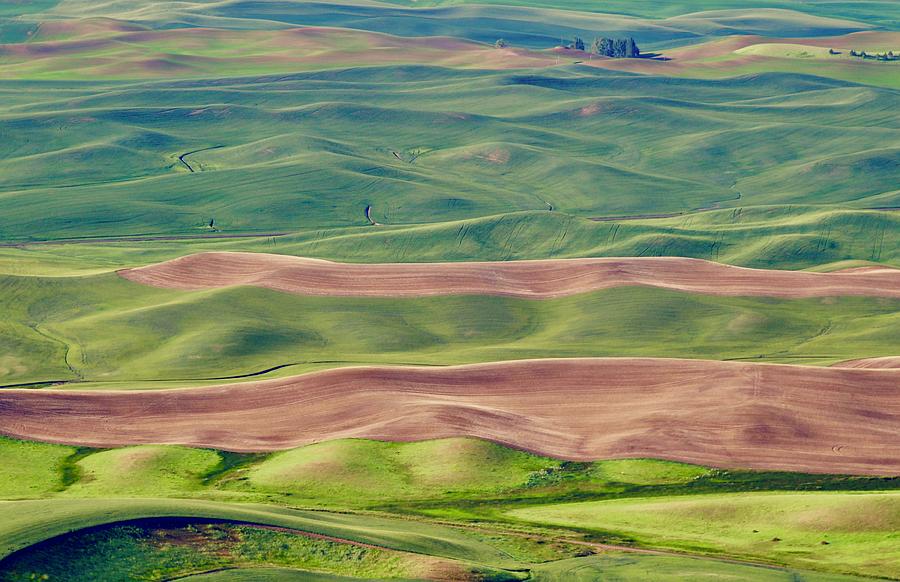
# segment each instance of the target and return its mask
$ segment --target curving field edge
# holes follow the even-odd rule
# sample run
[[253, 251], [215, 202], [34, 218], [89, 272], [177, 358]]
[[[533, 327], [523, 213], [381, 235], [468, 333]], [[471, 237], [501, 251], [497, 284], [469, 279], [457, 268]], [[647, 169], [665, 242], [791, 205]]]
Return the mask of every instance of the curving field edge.
[[456, 294], [494, 295], [536, 299], [560, 297], [621, 286], [638, 285], [714, 295], [798, 298], [853, 295], [900, 298], [900, 270], [887, 267], [866, 267], [826, 273], [753, 269], [682, 257], [588, 258], [495, 262], [350, 264], [275, 254], [240, 252], [208, 252], [190, 255], [153, 265], [118, 271], [120, 276], [131, 281], [156, 287], [189, 290], [207, 289], [231, 286], [255, 286], [304, 295], [380, 297], [415, 297]]
[[188, 445], [238, 451], [273, 451], [337, 438], [363, 438], [404, 441], [460, 436], [483, 438], [540, 454], [574, 460], [634, 457], [653, 457], [721, 467], [900, 476], [900, 371], [886, 370], [647, 358], [589, 358], [532, 360], [448, 367], [361, 367], [343, 368], [280, 379], [199, 388], [153, 391], [0, 390], [0, 433], [24, 439], [102, 447], [148, 443]]

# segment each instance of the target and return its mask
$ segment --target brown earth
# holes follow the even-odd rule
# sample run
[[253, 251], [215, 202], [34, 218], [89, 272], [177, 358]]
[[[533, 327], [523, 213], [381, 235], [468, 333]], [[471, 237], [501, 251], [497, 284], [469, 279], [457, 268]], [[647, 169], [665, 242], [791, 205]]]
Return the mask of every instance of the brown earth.
[[151, 391], [0, 390], [0, 433], [23, 439], [101, 447], [146, 443], [177, 444], [240, 451], [272, 451], [343, 437], [403, 441], [463, 436], [482, 438], [553, 457], [577, 460], [644, 457], [661, 458], [722, 467], [856, 474], [900, 475], [900, 373], [893, 370], [850, 369], [692, 360], [636, 358], [532, 360], [439, 368], [413, 367], [357, 367], [336, 369], [287, 378], [201, 388]]
[[[647, 74], [691, 75], [691, 74], [720, 72], [725, 74], [744, 65], [767, 62], [776, 57], [740, 54], [734, 51], [757, 44], [791, 44], [830, 48], [845, 51], [883, 46], [887, 47], [896, 46], [900, 39], [900, 33], [883, 31], [864, 31], [837, 36], [805, 38], [769, 37], [754, 35], [737, 35], [719, 38], [707, 42], [664, 50], [661, 59], [612, 59], [594, 56], [582, 64], [601, 68]], [[882, 63], [857, 60], [848, 62], [819, 60], [814, 62], [822, 67], [850, 65], [860, 67], [878, 66]]]
[[[148, 30], [138, 25], [106, 19], [88, 19], [77, 22], [45, 22], [27, 42], [0, 45], [4, 77], [27, 78], [35, 74], [84, 74], [114, 78], [151, 78], [169, 75], [207, 74], [211, 71], [222, 70], [240, 73], [255, 70], [261, 72], [311, 70], [323, 68], [410, 63], [423, 63], [449, 67], [492, 69], [541, 68], [573, 63], [628, 72], [671, 75], [727, 75], [746, 65], [771, 61], [773, 57], [735, 54], [736, 50], [758, 43], [784, 43], [835, 48], [841, 50], [896, 46], [900, 33], [884, 31], [865, 31], [839, 36], [807, 38], [778, 38], [753, 35], [738, 35], [668, 50], [657, 59], [612, 59], [561, 48], [539, 51], [517, 48], [496, 49], [491, 45], [447, 37], [399, 37], [375, 32], [315, 26], [271, 31], [242, 31], [199, 28]], [[883, 63], [856, 61], [818, 61], [819, 66], [876, 68]]]
[[749, 269], [696, 259], [673, 257], [603, 258], [493, 262], [363, 264], [352, 264], [263, 253], [211, 252], [196, 254], [149, 266], [119, 271], [120, 276], [132, 281], [157, 287], [188, 290], [247, 285], [306, 295], [335, 296], [413, 297], [455, 294], [478, 294], [534, 298], [552, 298], [620, 286], [639, 285], [716, 295], [785, 297], [792, 298], [853, 295], [862, 296], [900, 297], [900, 270], [880, 267], [826, 273]]
[[107, 18], [92, 17], [73, 20], [46, 20], [41, 22], [35, 33], [29, 40], [33, 42], [40, 42], [78, 38], [83, 38], [98, 35], [120, 34], [145, 30], [145, 27], [133, 22], [128, 22]]
[[71, 73], [75, 71], [113, 78], [144, 78], [176, 73], [224, 71], [292, 72], [325, 68], [415, 63], [464, 68], [505, 69], [544, 67], [556, 64], [556, 58], [543, 52], [517, 48], [497, 49], [490, 45], [445, 37], [398, 37], [386, 34], [337, 28], [311, 27], [271, 31], [243, 31], [200, 28], [149, 30], [110, 27], [105, 35], [101, 29], [70, 27], [67, 29], [47, 30], [48, 34], [28, 42], [0, 45], [0, 54], [4, 76], [23, 78], [35, 73]]
[[846, 361], [833, 364], [832, 367], [851, 368], [889, 369], [900, 369], [900, 356], [886, 356], [884, 357], [866, 358]]

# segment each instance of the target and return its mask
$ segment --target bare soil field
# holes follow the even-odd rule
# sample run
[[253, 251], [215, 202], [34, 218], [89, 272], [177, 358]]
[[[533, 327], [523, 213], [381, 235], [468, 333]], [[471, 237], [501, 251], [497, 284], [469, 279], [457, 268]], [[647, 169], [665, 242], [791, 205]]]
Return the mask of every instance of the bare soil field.
[[[756, 62], [763, 62], [770, 58], [762, 55], [742, 54], [741, 50], [755, 45], [772, 44], [785, 44], [832, 49], [847, 53], [852, 49], [864, 50], [882, 46], [893, 48], [900, 42], [900, 34], [892, 31], [864, 31], [837, 36], [806, 38], [783, 38], [752, 35], [736, 35], [664, 51], [663, 58], [627, 59], [615, 59], [592, 56], [581, 64], [607, 69], [647, 74], [663, 74], [676, 75], [704, 71], [728, 70]], [[877, 66], [881, 63], [852, 60], [849, 64], [865, 67]], [[838, 59], [839, 65], [845, 59]]]
[[0, 433], [24, 439], [102, 447], [147, 443], [179, 444], [239, 451], [272, 451], [338, 438], [364, 438], [405, 441], [461, 436], [479, 437], [553, 457], [580, 460], [651, 457], [724, 467], [853, 474], [900, 475], [900, 372], [892, 370], [832, 368], [653, 358], [589, 358], [533, 360], [451, 367], [348, 367], [281, 379], [200, 388], [153, 391], [120, 391], [0, 390]]
[[157, 287], [190, 290], [235, 286], [255, 286], [304, 295], [386, 297], [414, 297], [459, 294], [476, 294], [534, 298], [554, 298], [621, 286], [649, 286], [682, 291], [727, 296], [762, 296], [792, 298], [842, 296], [900, 297], [900, 269], [871, 267], [826, 273], [741, 268], [697, 259], [673, 257], [618, 258], [597, 258], [491, 262], [365, 264], [353, 264], [262, 253], [210, 252], [191, 255], [154, 265], [118, 271], [122, 277], [135, 282]]
[[900, 369], [900, 356], [886, 356], [880, 357], [858, 359], [841, 362], [833, 365], [833, 367], [850, 368], [890, 369]]
[[383, 65], [426, 62], [433, 65], [452, 67], [473, 67], [496, 70], [553, 66], [558, 61], [553, 55], [521, 48], [497, 49], [490, 45], [448, 37], [401, 37], [365, 31], [311, 26], [281, 30], [225, 30], [205, 28], [178, 28], [167, 30], [143, 30], [136, 26], [116, 25], [102, 26], [96, 23], [52, 23], [27, 42], [5, 44], [0, 47], [5, 76], [22, 77], [50, 72], [57, 75], [75, 74], [84, 71], [101, 77], [120, 78], [156, 78], [174, 74], [179, 76], [219, 70], [250, 73], [255, 70], [262, 72], [306, 70], [321, 68]]

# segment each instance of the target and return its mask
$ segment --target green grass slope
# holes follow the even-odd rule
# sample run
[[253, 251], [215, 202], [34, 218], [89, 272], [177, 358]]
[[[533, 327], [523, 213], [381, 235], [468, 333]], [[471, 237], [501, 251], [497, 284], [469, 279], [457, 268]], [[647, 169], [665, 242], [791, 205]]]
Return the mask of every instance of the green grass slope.
[[167, 260], [195, 252], [220, 250], [267, 252], [351, 262], [436, 262], [478, 260], [488, 261], [596, 256], [686, 256], [751, 267], [786, 269], [808, 269], [836, 263], [881, 263], [900, 267], [900, 214], [893, 211], [865, 211], [809, 206], [765, 206], [711, 211], [661, 219], [593, 221], [558, 212], [535, 211], [424, 225], [340, 228], [306, 231], [285, 236], [220, 239], [199, 235], [182, 240], [106, 241], [0, 247], [0, 274], [60, 277], [95, 274]]
[[[622, 543], [710, 554], [723, 554], [827, 571], [889, 575], [897, 557], [891, 550], [897, 517], [897, 495], [882, 490], [897, 487], [897, 479], [718, 470], [672, 462], [636, 459], [582, 463], [559, 462], [473, 439], [449, 439], [404, 444], [351, 440], [320, 444], [268, 455], [241, 455], [180, 447], [142, 446], [100, 451], [0, 439], [0, 466], [5, 467], [0, 499], [30, 497], [34, 500], [0, 501], [0, 557], [29, 546], [35, 547], [0, 565], [0, 579], [11, 572], [54, 573], [65, 564], [78, 564], [86, 579], [121, 578], [125, 572], [184, 574], [215, 567], [244, 567], [264, 564], [370, 576], [412, 575], [435, 562], [366, 554], [347, 561], [347, 547], [331, 542], [311, 542], [234, 526], [192, 526], [189, 520], [124, 525], [85, 531], [66, 538], [40, 543], [68, 532], [131, 520], [153, 518], [221, 519], [296, 529], [401, 551], [463, 561], [455, 567], [489, 573], [493, 567], [519, 570], [500, 579], [517, 579], [529, 567], [535, 580], [556, 580], [600, 571], [629, 578], [656, 566], [668, 577], [703, 570], [726, 577], [728, 563], [687, 561], [677, 556], [635, 563], [640, 556], [614, 555], [528, 566], [581, 555], [592, 548], [577, 541]], [[777, 581], [791, 573], [806, 581], [841, 579], [776, 569], [768, 572]], [[738, 564], [730, 575], [764, 574]], [[285, 505], [326, 508], [341, 512], [290, 510]], [[23, 492], [16, 482], [28, 479], [38, 486]], [[826, 490], [832, 492], [796, 494], [796, 490]], [[880, 552], [862, 552], [866, 543]], [[582, 499], [605, 501], [559, 504]]]
[[646, 77], [575, 67], [529, 74], [416, 67], [383, 67], [232, 80], [141, 83], [0, 83], [0, 92], [11, 98], [0, 110], [0, 130], [10, 138], [0, 149], [0, 238], [10, 240], [146, 234], [205, 234], [211, 219], [222, 233], [272, 233], [367, 225], [366, 206], [375, 221], [388, 225], [444, 222], [521, 211], [554, 210], [583, 217], [668, 213], [703, 208], [788, 204], [845, 205], [857, 208], [897, 206], [896, 155], [900, 144], [896, 118], [897, 92], [796, 75], [763, 75], [716, 81]]
[[543, 357], [634, 356], [756, 360], [820, 364], [858, 358], [895, 355], [894, 333], [899, 318], [897, 300], [873, 298], [825, 298], [794, 300], [709, 296], [642, 287], [623, 287], [553, 300], [534, 300], [481, 296], [453, 296], [411, 299], [307, 297], [251, 287], [189, 292], [144, 287], [111, 274], [67, 278], [0, 277], [0, 307], [7, 316], [0, 350], [0, 385], [68, 380], [98, 382], [97, 387], [122, 388], [131, 382], [158, 381], [224, 380], [271, 371], [284, 375], [350, 364], [424, 364], [441, 365]]
[[[190, 78], [229, 77], [354, 67], [426, 63], [453, 67], [495, 69], [542, 67], [557, 64], [554, 54], [519, 49], [499, 52], [492, 45], [444, 37], [401, 37], [361, 30], [315, 27], [269, 30], [230, 30], [214, 28], [184, 28], [149, 30], [143, 26], [99, 18], [81, 20], [42, 22], [24, 42], [6, 44], [0, 66], [0, 75], [7, 79], [48, 80]], [[572, 55], [564, 61], [570, 63], [580, 59]]]
[[[0, 329], [0, 385], [40, 388], [64, 381], [85, 388], [163, 388], [278, 376], [349, 364], [451, 364], [538, 357], [661, 356], [826, 364], [841, 360], [897, 354], [898, 301], [868, 298], [797, 300], [710, 297], [646, 288], [623, 288], [547, 301], [471, 296], [405, 300], [301, 297], [251, 287], [185, 292], [139, 286], [111, 272], [207, 249], [263, 251], [358, 262], [498, 260], [592, 256], [689, 256], [755, 267], [829, 269], [876, 264], [900, 266], [900, 95], [893, 64], [843, 62], [821, 67], [766, 46], [684, 67], [685, 78], [632, 74], [571, 64], [579, 56], [537, 52], [572, 37], [634, 36], [644, 50], [662, 50], [734, 35], [826, 37], [858, 30], [900, 30], [900, 4], [892, 1], [682, 0], [662, 4], [639, 0], [471, 0], [303, 1], [11, 0], [0, 4]], [[900, 571], [900, 479], [725, 470], [647, 459], [568, 463], [469, 438], [397, 444], [345, 439], [265, 455], [154, 445], [103, 450], [0, 439], [0, 580], [68, 579], [321, 580], [424, 578], [504, 580], [853, 580], [840, 573], [893, 577]], [[693, 556], [606, 551], [599, 544], [639, 545]], [[239, 524], [196, 524], [217, 519], [295, 529], [331, 540]], [[85, 238], [97, 241], [47, 245], [23, 243]], [[513, 43], [513, 52], [491, 48], [499, 36]], [[645, 71], [666, 62], [633, 61]], [[177, 238], [104, 241], [122, 236]]]
[[162, 499], [105, 499], [89, 500], [0, 501], [0, 556], [4, 557], [17, 550], [74, 530], [121, 521], [159, 517], [194, 517], [233, 520], [282, 527], [400, 550], [504, 567], [518, 565], [499, 550], [449, 527], [414, 521], [381, 517], [298, 510], [258, 504], [229, 504], [198, 500]]
[[341, 504], [353, 499], [357, 503], [379, 503], [392, 500], [464, 497], [468, 494], [491, 495], [522, 486], [531, 474], [549, 467], [559, 467], [557, 462], [476, 439], [445, 439], [416, 443], [389, 443], [366, 441], [335, 441], [313, 445], [273, 455], [264, 461], [240, 472], [240, 477], [220, 482], [226, 490], [262, 492], [285, 495], [315, 503]]
[[202, 247], [181, 243], [141, 247], [140, 255], [124, 245], [98, 248], [49, 247], [44, 255], [37, 246], [26, 253], [11, 253], [10, 266], [31, 258], [52, 262], [64, 260], [77, 269], [85, 260], [91, 268], [101, 259], [110, 259], [115, 267], [138, 264], [186, 254], [192, 249], [251, 250], [352, 262], [431, 262], [477, 260], [509, 260], [595, 256], [686, 256], [757, 268], [802, 269], [839, 261], [868, 261], [900, 266], [900, 214], [894, 212], [791, 206], [744, 207], [683, 215], [666, 219], [593, 221], [557, 212], [536, 212], [509, 214], [462, 221], [416, 226], [348, 229], [310, 232], [253, 242], [235, 241], [204, 242]]
[[[242, 454], [174, 446], [145, 445], [102, 450], [43, 444], [0, 438], [0, 456], [8, 479], [0, 490], [0, 499], [43, 498], [117, 498], [159, 496], [229, 501], [278, 503], [295, 506], [361, 510], [384, 509], [454, 518], [489, 517], [502, 520], [504, 508], [542, 505], [568, 500], [746, 491], [821, 490], [858, 491], [893, 489], [900, 487], [899, 479], [746, 471], [726, 471], [674, 462], [648, 459], [606, 460], [582, 463], [568, 462], [538, 456], [477, 439], [455, 438], [406, 443], [395, 443], [354, 439], [321, 443], [270, 454]], [[34, 480], [26, 489], [20, 482]]]
[[900, 81], [898, 81], [898, 67], [896, 62], [867, 62], [863, 63], [853, 62], [837, 62], [831, 61], [817, 62], [800, 59], [773, 57], [755, 58], [751, 60], [736, 57], [722, 61], [714, 61], [704, 67], [695, 66], [685, 67], [673, 75], [697, 78], [719, 79], [774, 72], [823, 76], [846, 81], [900, 90]]
[[76, 453], [76, 448], [49, 444], [16, 441], [0, 437], [0, 499], [10, 499], [39, 497], [65, 488], [74, 477], [70, 460]]
[[900, 528], [900, 496], [894, 493], [855, 495], [828, 493], [779, 493], [723, 495], [660, 499], [635, 499], [549, 506], [514, 511], [511, 515], [533, 521], [595, 530], [622, 532], [641, 542], [690, 551], [722, 552], [727, 554], [771, 559], [797, 566], [811, 566], [835, 572], [849, 571], [876, 576], [894, 576], [900, 567], [897, 532]]
[[476, 579], [478, 570], [423, 556], [308, 537], [294, 533], [243, 525], [193, 523], [173, 520], [158, 520], [144, 523], [136, 522], [79, 532], [47, 541], [0, 563], [0, 580], [11, 581], [34, 579], [68, 580], [72, 582], [106, 580], [180, 579], [195, 572], [209, 572], [237, 566], [281, 566], [303, 569], [315, 580], [320, 572], [327, 581], [332, 573], [339, 579], [383, 578], [404, 580], [424, 578], [437, 569], [453, 572], [467, 579]]
[[[848, 582], [863, 579], [852, 576], [842, 576], [671, 555], [648, 555], [620, 552], [607, 552], [599, 556], [565, 559], [533, 566], [528, 573], [491, 571], [483, 568], [462, 567], [430, 558], [305, 538], [294, 534], [244, 526], [213, 524], [168, 525], [161, 521], [152, 529], [145, 525], [119, 525], [91, 531], [77, 532], [30, 549], [0, 565], [0, 580], [20, 580], [47, 575], [53, 580], [61, 576], [73, 581], [118, 578], [140, 579], [169, 576], [192, 581], [229, 581], [233, 580], [333, 582], [355, 580], [410, 579], [417, 573], [425, 579], [455, 575], [455, 580], [506, 581], [526, 579], [538, 581], [615, 579], [625, 581], [644, 580], [651, 571], [655, 580], [683, 580], [688, 577], [704, 580], [742, 580], [810, 582]], [[183, 576], [187, 571], [205, 573]]]
[[115, 579], [260, 580], [311, 580], [315, 582], [386, 579], [443, 579], [502, 582], [526, 579], [540, 581], [595, 579], [613, 577], [617, 580], [644, 580], [650, 571], [658, 580], [682, 580], [686, 577], [714, 580], [734, 580], [850, 582], [862, 578], [799, 571], [706, 559], [701, 560], [675, 555], [651, 555], [615, 551], [596, 556], [554, 560], [522, 567], [519, 571], [507, 571], [456, 563], [424, 556], [306, 537], [295, 532], [277, 531], [253, 526], [158, 518], [153, 520], [115, 524], [78, 531], [40, 543], [0, 562], [0, 580], [66, 579], [75, 582], [83, 580]]
[[150, 497], [183, 496], [202, 489], [202, 479], [219, 467], [223, 457], [213, 451], [166, 446], [147, 446], [96, 452], [76, 461], [77, 480], [66, 489], [68, 495], [81, 497]]
[[538, 582], [593, 582], [597, 580], [613, 579], [619, 581], [642, 581], [650, 578], [662, 582], [679, 582], [685, 580], [717, 581], [736, 580], [759, 582], [848, 582], [862, 579], [854, 576], [838, 575], [774, 568], [769, 566], [745, 565], [713, 560], [698, 560], [697, 558], [665, 555], [649, 555], [618, 553], [614, 552], [598, 556], [556, 561], [536, 567], [533, 572], [533, 579]]
[[184, 578], [189, 582], [228, 582], [253, 580], [259, 582], [345, 582], [359, 579], [359, 578], [307, 572], [290, 569], [274, 568], [241, 568], [195, 575]]
[[[404, 36], [451, 36], [491, 43], [501, 36], [516, 44], [542, 48], [556, 45], [561, 37], [569, 38], [577, 34], [588, 37], [610, 34], [636, 36], [646, 43], [690, 40], [714, 35], [740, 33], [771, 34], [776, 36], [837, 34], [870, 28], [871, 24], [846, 18], [860, 17], [870, 18], [877, 23], [891, 21], [895, 11], [889, 6], [880, 11], [856, 8], [809, 9], [804, 13], [790, 2], [766, 3], [752, 11], [737, 3], [717, 6], [709, 3], [679, 3], [664, 12], [645, 11], [646, 19], [599, 12], [633, 12], [619, 1], [598, 12], [596, 3], [581, 2], [577, 4], [541, 2], [498, 2], [476, 3], [444, 2], [437, 8], [428, 7], [428, 2], [401, 6], [378, 3], [345, 1], [313, 3], [299, 1], [263, 2], [243, 0], [228, 2], [185, 2], [174, 5], [163, 5], [145, 0], [138, 2], [115, 1], [99, 4], [85, 0], [66, 0], [52, 10], [29, 16], [33, 20], [66, 18], [109, 17], [155, 28], [171, 28], [173, 23], [185, 26], [237, 29], [274, 29], [299, 26], [324, 26], [361, 29]], [[829, 12], [828, 17], [815, 12]]]
[[[674, 17], [696, 12], [743, 9], [749, 8], [746, 0], [683, 0], [661, 3], [648, 0], [384, 0], [388, 3], [410, 7], [436, 7], [469, 4], [522, 6], [544, 8], [623, 14], [654, 19]], [[900, 23], [900, 12], [891, 0], [868, 0], [837, 3], [826, 0], [809, 0], [799, 3], [788, 0], [754, 0], [751, 5], [759, 9], [784, 9], [833, 18], [857, 20], [894, 28]]]

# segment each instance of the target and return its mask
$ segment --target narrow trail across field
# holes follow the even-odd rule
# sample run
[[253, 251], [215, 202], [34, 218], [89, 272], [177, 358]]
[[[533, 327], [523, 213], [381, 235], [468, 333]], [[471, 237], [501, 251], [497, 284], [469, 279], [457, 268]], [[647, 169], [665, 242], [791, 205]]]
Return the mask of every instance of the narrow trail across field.
[[463, 436], [482, 438], [545, 455], [574, 460], [633, 457], [662, 458], [722, 467], [855, 474], [900, 475], [900, 371], [852, 369], [693, 360], [642, 358], [588, 358], [535, 360], [448, 367], [350, 367], [273, 380], [188, 389], [128, 391], [7, 390], [0, 392], [0, 433], [17, 438], [100, 447], [147, 443], [188, 445], [238, 451], [273, 451], [341, 437], [404, 441]]
[[539, 299], [559, 297], [616, 287], [638, 285], [714, 295], [783, 297], [792, 298], [852, 295], [900, 298], [900, 269], [869, 267], [826, 273], [753, 269], [731, 266], [699, 259], [674, 257], [596, 258], [495, 262], [356, 264], [261, 253], [210, 252], [196, 254], [149, 266], [119, 271], [120, 276], [135, 282], [158, 287], [188, 290], [238, 286], [255, 286], [304, 295], [334, 296], [413, 297], [458, 294], [477, 294]]
[[218, 149], [226, 147], [222, 145], [217, 145], [186, 152], [178, 156], [179, 162], [191, 173], [195, 173], [196, 171], [194, 167], [189, 163], [187, 162], [186, 158], [190, 155], [207, 151]]

